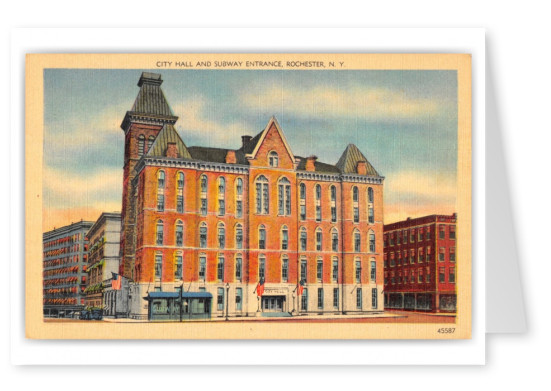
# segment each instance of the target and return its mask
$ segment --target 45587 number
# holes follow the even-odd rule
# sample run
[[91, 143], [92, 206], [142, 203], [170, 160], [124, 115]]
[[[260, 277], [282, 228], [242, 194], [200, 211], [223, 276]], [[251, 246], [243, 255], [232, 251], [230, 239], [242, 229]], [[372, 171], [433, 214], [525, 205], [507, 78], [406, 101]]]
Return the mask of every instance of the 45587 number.
[[455, 328], [440, 328], [436, 331], [439, 333], [447, 334], [449, 333], [453, 333], [455, 332]]

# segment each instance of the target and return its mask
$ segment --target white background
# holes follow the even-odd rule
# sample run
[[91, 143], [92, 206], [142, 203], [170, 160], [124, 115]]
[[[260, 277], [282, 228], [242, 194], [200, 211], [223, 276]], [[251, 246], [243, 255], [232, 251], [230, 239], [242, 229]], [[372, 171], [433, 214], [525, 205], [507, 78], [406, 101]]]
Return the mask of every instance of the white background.
[[[3, 332], [0, 338], [7, 346], [1, 350], [6, 374], [2, 379], [19, 388], [36, 387], [44, 389], [77, 387], [83, 389], [103, 387], [122, 388], [188, 387], [191, 380], [195, 386], [252, 386], [256, 389], [288, 388], [339, 387], [346, 385], [365, 388], [453, 389], [493, 387], [517, 388], [537, 379], [544, 380], [548, 371], [549, 334], [545, 323], [549, 320], [546, 295], [550, 259], [545, 247], [548, 240], [547, 222], [551, 216], [546, 203], [550, 136], [548, 116], [550, 101], [548, 94], [550, 87], [548, 41], [551, 31], [548, 22], [548, 13], [535, 2], [526, 1], [509, 6], [499, 2], [483, 5], [476, 1], [447, 2], [381, 2], [374, 4], [341, 1], [323, 9], [319, 1], [310, 6], [282, 1], [267, 4], [256, 1], [239, 7], [235, 1], [218, 5], [210, 1], [201, 9], [181, 1], [164, 5], [160, 2], [117, 4], [113, 2], [30, 2], [5, 5], [1, 18], [3, 50], [0, 70], [4, 81], [1, 92], [5, 141], [9, 127], [9, 55], [8, 48], [10, 27], [85, 27], [140, 27], [144, 25], [159, 27], [205, 26], [242, 27], [280, 27], [482, 27], [486, 27], [487, 61], [492, 70], [511, 187], [514, 220], [521, 260], [520, 264], [527, 311], [528, 334], [515, 336], [491, 335], [487, 338], [487, 365], [483, 367], [434, 367], [278, 368], [182, 368], [168, 367], [144, 370], [139, 368], [26, 368], [9, 366], [9, 323], [6, 315], [2, 316]], [[18, 227], [9, 227], [5, 206], [2, 249], [6, 249], [10, 231]], [[1, 292], [5, 310], [8, 302], [7, 273], [3, 273]], [[124, 350], [105, 351], [108, 355], [123, 356]], [[8, 165], [8, 155], [0, 154], [4, 168]], [[2, 204], [8, 206], [7, 192]], [[259, 355], [270, 353], [259, 351]]]

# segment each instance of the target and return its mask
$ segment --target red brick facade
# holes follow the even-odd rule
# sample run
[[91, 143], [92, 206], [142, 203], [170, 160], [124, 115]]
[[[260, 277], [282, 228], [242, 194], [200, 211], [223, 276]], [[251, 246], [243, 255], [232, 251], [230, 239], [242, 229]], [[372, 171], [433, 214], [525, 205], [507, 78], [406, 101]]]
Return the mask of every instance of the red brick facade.
[[456, 226], [456, 214], [449, 216], [435, 215], [402, 221], [384, 226], [384, 272], [385, 294], [385, 309], [402, 309], [438, 312], [442, 311], [451, 312], [456, 311], [456, 287], [457, 277], [456, 238], [455, 232]]

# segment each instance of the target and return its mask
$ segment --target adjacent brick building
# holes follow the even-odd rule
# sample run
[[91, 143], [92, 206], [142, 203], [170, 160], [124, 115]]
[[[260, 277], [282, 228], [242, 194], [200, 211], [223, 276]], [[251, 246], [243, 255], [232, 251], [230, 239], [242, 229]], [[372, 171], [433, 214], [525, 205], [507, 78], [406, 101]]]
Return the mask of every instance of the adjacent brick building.
[[[336, 165], [319, 162], [315, 156], [301, 157], [294, 154], [275, 118], [271, 118], [265, 128], [255, 136], [242, 136], [242, 146], [237, 150], [202, 147], [187, 147], [173, 126], [177, 120], [160, 87], [162, 80], [159, 74], [143, 73], [138, 84], [140, 90], [131, 110], [127, 112], [121, 126], [125, 135], [121, 244], [121, 273], [134, 282], [130, 287], [130, 317], [145, 318], [150, 309], [144, 298], [150, 292], [203, 292], [212, 295], [212, 316], [252, 316], [268, 312], [298, 315], [325, 313], [364, 313], [383, 310], [383, 179], [356, 146], [349, 144]], [[257, 297], [256, 287], [264, 281], [262, 298]], [[300, 296], [298, 287], [305, 287]]]
[[449, 216], [443, 215], [432, 215], [398, 222], [384, 226], [384, 292], [385, 308], [437, 312], [456, 312], [456, 281], [457, 269], [456, 246], [456, 225], [457, 217], [455, 213]]
[[87, 247], [86, 234], [94, 222], [82, 221], [43, 233], [43, 312], [45, 317], [65, 317], [72, 316], [76, 311], [80, 311], [85, 305], [85, 296], [84, 292], [87, 281]]

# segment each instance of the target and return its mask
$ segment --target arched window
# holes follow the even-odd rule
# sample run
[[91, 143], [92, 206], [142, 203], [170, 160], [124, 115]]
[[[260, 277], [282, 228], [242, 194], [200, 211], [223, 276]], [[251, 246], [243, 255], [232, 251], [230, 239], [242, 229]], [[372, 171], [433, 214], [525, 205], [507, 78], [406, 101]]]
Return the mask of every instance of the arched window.
[[333, 228], [331, 232], [332, 247], [332, 251], [334, 252], [338, 252], [339, 238], [337, 229]]
[[184, 198], [183, 194], [184, 182], [184, 175], [182, 172], [178, 172], [176, 177], [177, 181], [177, 191], [176, 204], [176, 208], [178, 213], [183, 213], [184, 211]]
[[278, 155], [275, 151], [271, 151], [270, 153], [269, 151], [269, 165], [272, 167], [278, 167]]
[[337, 196], [336, 192], [336, 188], [333, 184], [330, 188], [330, 195], [331, 215], [331, 221], [336, 223], [337, 219], [337, 209], [336, 200]]
[[291, 188], [289, 180], [287, 178], [283, 178], [279, 180], [278, 187], [278, 202], [279, 212], [278, 210], [279, 215], [291, 215]]
[[283, 250], [287, 250], [288, 248], [288, 239], [289, 241], [288, 234], [288, 229], [286, 225], [283, 225], [281, 229], [281, 249]]
[[138, 137], [138, 154], [139, 156], [143, 156], [145, 152], [144, 147], [145, 149], [145, 137], [143, 134]]
[[236, 200], [236, 217], [241, 218], [243, 214], [243, 203], [242, 199], [243, 191], [243, 181], [241, 178], [237, 178], [236, 183], [236, 195], [237, 193]]
[[318, 183], [315, 187], [315, 193], [316, 197], [315, 201], [316, 209], [316, 221], [321, 221], [322, 217], [321, 208], [321, 187]]
[[306, 251], [307, 247], [307, 232], [305, 227], [301, 227], [300, 232], [300, 250], [302, 251]]
[[304, 183], [301, 183], [299, 187], [300, 189], [300, 219], [305, 221], [306, 217], [306, 187]]
[[219, 223], [218, 226], [218, 247], [221, 249], [225, 248], [225, 227], [223, 223]]
[[207, 224], [204, 222], [203, 221], [200, 225], [199, 234], [200, 248], [206, 248], [207, 246]]
[[154, 136], [149, 136], [148, 139], [147, 147], [147, 151], [149, 151], [150, 150], [153, 143], [155, 139]]
[[183, 245], [183, 224], [181, 220], [178, 220], [176, 223], [175, 234], [175, 240], [176, 246], [182, 247]]
[[322, 249], [322, 231], [320, 227], [319, 226], [316, 230], [315, 234], [316, 236], [316, 251], [321, 251]]
[[164, 189], [165, 185], [165, 172], [162, 170], [160, 170], [157, 177], [158, 181], [157, 185], [158, 189]]
[[375, 233], [371, 230], [370, 229], [368, 236], [369, 234], [369, 252], [374, 253], [376, 252], [375, 235]]
[[259, 237], [258, 248], [261, 249], [265, 249], [266, 247], [266, 230], [264, 225], [260, 225], [259, 227], [259, 231], [258, 232], [259, 234], [258, 239]]
[[206, 175], [201, 175], [200, 180], [200, 191], [201, 191], [200, 195], [201, 205], [200, 209], [201, 215], [206, 216], [207, 214], [207, 194], [208, 180]]
[[183, 259], [182, 254], [183, 253], [179, 252], [175, 254], [174, 265], [174, 279], [177, 280], [182, 280], [183, 278]]
[[235, 238], [236, 248], [238, 249], [242, 249], [243, 247], [243, 231], [242, 226], [241, 224], [237, 224], [235, 232]]
[[165, 172], [162, 170], [160, 170], [157, 175], [157, 210], [160, 211], [164, 211], [164, 198], [165, 176]]
[[353, 192], [353, 219], [354, 223], [358, 223], [359, 221], [359, 194], [358, 189], [355, 185], [352, 190]]
[[355, 230], [354, 231], [353, 237], [354, 243], [354, 252], [358, 252], [357, 253], [361, 252], [361, 237], [360, 233], [357, 229]]
[[162, 220], [158, 220], [156, 226], [156, 244], [159, 245], [163, 245], [164, 227], [163, 222]]
[[374, 201], [374, 193], [372, 188], [370, 186], [368, 189], [368, 201], [369, 203], [373, 203]]
[[222, 216], [225, 215], [225, 191], [226, 181], [224, 177], [219, 177], [218, 182], [218, 215]]
[[269, 214], [269, 194], [268, 181], [265, 176], [261, 175], [256, 181], [256, 213], [261, 214]]

